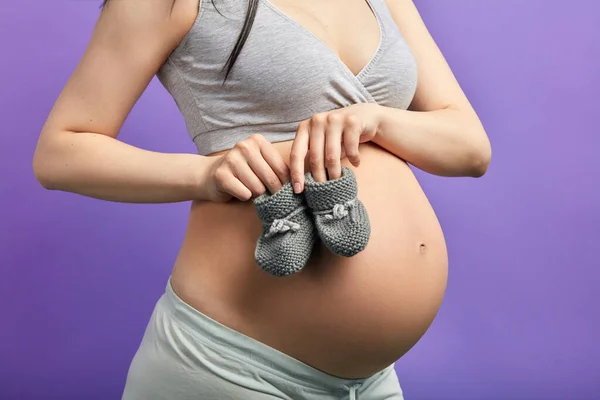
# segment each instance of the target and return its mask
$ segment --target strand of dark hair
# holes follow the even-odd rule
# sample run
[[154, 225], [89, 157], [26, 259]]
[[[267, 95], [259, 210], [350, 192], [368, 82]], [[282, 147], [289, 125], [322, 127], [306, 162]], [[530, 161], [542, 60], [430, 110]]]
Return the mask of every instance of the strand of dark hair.
[[[248, 6], [245, 21], [236, 43], [227, 61], [223, 67], [222, 72], [226, 69], [225, 78], [224, 76], [223, 84], [225, 83], [241, 51], [248, 37], [254, 21], [259, 3], [259, 0], [248, 0]], [[101, 8], [105, 8], [110, 0], [102, 0]], [[212, 5], [220, 13], [213, 0], [211, 0]], [[202, 2], [206, 0], [198, 0]], [[174, 2], [178, 0], [171, 0]]]

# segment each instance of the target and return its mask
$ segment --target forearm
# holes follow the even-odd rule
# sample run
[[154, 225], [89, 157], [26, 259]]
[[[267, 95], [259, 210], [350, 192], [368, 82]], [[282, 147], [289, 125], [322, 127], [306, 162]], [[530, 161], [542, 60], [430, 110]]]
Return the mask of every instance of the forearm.
[[423, 112], [410, 111], [387, 107], [381, 107], [380, 121], [378, 131], [373, 141], [385, 149], [425, 172], [441, 176], [481, 176], [486, 172], [491, 156], [491, 151], [489, 141], [477, 117], [449, 108], [435, 111]]
[[41, 139], [36, 150], [33, 166], [38, 181], [47, 189], [66, 191], [104, 200], [129, 203], [169, 203], [196, 199], [200, 200], [207, 196], [202, 189], [204, 172], [210, 163], [209, 158], [191, 154], [168, 154], [149, 151], [129, 145], [111, 137], [92, 133], [64, 133], [48, 139]]

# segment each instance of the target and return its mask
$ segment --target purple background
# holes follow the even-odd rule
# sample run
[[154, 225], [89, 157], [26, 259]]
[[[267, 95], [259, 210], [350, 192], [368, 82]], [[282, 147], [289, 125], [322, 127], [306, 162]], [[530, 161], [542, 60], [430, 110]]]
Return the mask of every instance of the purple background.
[[[483, 121], [492, 140], [495, 157], [484, 179], [447, 179], [416, 172], [444, 227], [450, 254], [449, 286], [443, 307], [427, 335], [396, 365], [408, 400], [567, 399], [600, 399], [600, 329], [599, 316], [600, 262], [597, 255], [600, 239], [600, 169], [598, 119], [600, 111], [600, 3], [596, 0], [553, 1], [549, 0], [417, 0], [421, 13]], [[38, 133], [56, 97], [83, 52], [98, 13], [98, 0], [1, 0], [0, 11], [0, 399], [119, 399], [128, 367], [156, 300], [161, 295], [184, 233], [189, 204], [131, 205], [104, 202], [65, 193], [44, 191], [35, 181], [30, 166]], [[135, 145], [164, 152], [195, 151], [172, 99], [154, 80], [124, 126], [120, 139]]]

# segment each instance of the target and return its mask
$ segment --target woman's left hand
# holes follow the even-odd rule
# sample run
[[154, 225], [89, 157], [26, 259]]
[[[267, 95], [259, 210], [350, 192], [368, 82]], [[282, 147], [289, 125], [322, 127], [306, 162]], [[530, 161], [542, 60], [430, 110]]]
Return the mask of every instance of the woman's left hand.
[[374, 103], [359, 103], [339, 109], [316, 114], [309, 119], [300, 122], [292, 147], [290, 157], [290, 169], [293, 186], [296, 193], [304, 191], [304, 174], [307, 157], [309, 167], [316, 182], [323, 182], [327, 180], [327, 172], [331, 180], [341, 178], [341, 159], [345, 157], [357, 168], [360, 162], [359, 144], [370, 141], [375, 137], [378, 129], [382, 107]]

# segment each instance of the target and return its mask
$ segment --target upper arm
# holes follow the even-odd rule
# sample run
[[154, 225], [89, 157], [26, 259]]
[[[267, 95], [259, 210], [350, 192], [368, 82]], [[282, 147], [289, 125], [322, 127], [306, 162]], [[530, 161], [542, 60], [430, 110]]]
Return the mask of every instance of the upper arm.
[[177, 46], [193, 22], [198, 6], [198, 0], [111, 0], [101, 12], [87, 47], [78, 64], [58, 97], [41, 133], [42, 138], [57, 132], [92, 132], [116, 137], [125, 119], [157, 71], [173, 49]]
[[471, 106], [444, 57], [428, 30], [412, 0], [385, 0], [395, 22], [415, 56], [418, 67], [418, 79], [416, 92], [410, 108], [416, 111], [430, 111], [451, 108], [474, 112]]

